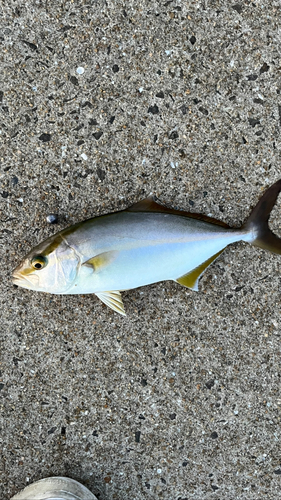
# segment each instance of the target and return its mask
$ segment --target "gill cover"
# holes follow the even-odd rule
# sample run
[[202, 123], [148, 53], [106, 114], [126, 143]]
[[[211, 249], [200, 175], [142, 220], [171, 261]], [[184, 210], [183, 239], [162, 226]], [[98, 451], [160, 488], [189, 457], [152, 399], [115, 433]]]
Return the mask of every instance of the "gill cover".
[[57, 235], [56, 238], [52, 237], [47, 240], [36, 247], [28, 254], [20, 265], [13, 271], [13, 282], [18, 286], [37, 291], [43, 291], [48, 293], [59, 294], [65, 293], [71, 286], [76, 277], [80, 263], [80, 258], [75, 249], [69, 246], [66, 240]]

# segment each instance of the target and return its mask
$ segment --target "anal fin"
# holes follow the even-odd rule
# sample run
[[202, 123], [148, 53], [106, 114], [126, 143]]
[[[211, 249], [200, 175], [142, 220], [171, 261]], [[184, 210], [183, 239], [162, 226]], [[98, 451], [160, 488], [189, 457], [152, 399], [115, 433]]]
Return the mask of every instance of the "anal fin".
[[194, 269], [188, 273], [177, 279], [175, 281], [182, 285], [195, 291], [198, 291], [198, 283], [201, 276], [209, 266], [212, 262], [214, 262], [217, 258], [224, 250], [225, 249], [223, 249], [211, 257]]
[[96, 293], [97, 297], [105, 304], [116, 312], [124, 316], [126, 316], [123, 303], [120, 292], [118, 291], [106, 291], [104, 292], [100, 292]]

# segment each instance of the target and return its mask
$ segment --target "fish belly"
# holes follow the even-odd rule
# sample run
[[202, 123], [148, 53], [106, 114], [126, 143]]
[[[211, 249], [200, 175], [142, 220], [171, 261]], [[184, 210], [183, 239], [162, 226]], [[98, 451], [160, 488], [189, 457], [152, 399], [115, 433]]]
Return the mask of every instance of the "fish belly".
[[221, 240], [214, 242], [200, 242], [201, 244], [169, 244], [153, 247], [144, 247], [120, 252], [112, 263], [93, 277], [92, 283], [84, 281], [83, 285], [85, 294], [85, 287], [89, 286], [89, 290], [95, 291], [124, 290], [135, 288], [157, 282], [168, 280], [175, 280], [180, 277], [191, 271], [221, 250], [229, 243]]

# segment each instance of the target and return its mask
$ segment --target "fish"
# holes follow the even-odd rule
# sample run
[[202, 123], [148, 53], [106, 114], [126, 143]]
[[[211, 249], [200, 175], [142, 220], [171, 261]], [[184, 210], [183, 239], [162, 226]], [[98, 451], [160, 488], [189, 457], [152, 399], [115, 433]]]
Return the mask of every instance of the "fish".
[[281, 178], [265, 192], [245, 223], [239, 228], [232, 228], [224, 222], [202, 215], [169, 208], [158, 203], [151, 197], [143, 200], [124, 210], [88, 219], [71, 226], [51, 236], [31, 250], [13, 272], [12, 280], [15, 285], [31, 290], [56, 294], [94, 294], [105, 304], [121, 315], [126, 315], [120, 292], [171, 279], [191, 290], [198, 291], [199, 280], [206, 270], [222, 253], [230, 244], [242, 241], [277, 254], [281, 255], [281, 239], [272, 232], [268, 225], [269, 217], [281, 190]]

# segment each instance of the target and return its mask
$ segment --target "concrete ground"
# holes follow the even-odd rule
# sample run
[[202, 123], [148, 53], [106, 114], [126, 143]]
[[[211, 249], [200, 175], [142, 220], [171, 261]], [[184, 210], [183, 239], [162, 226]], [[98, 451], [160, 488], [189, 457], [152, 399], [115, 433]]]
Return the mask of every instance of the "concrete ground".
[[[122, 293], [128, 317], [121, 317], [102, 304], [95, 296], [53, 296], [14, 288], [10, 280], [12, 270], [35, 244], [66, 226], [89, 217], [122, 209], [152, 193], [165, 205], [208, 214], [239, 227], [266, 188], [280, 178], [281, 118], [280, 0], [125, 1], [14, 1], [1, 2], [0, 57], [1, 264], [0, 389], [1, 427], [0, 498], [6, 500], [33, 481], [52, 475], [64, 475], [79, 480], [101, 500], [158, 499], [172, 500], [280, 499], [281, 464], [280, 447], [281, 394], [280, 389], [280, 257], [242, 243], [229, 247], [200, 281], [200, 293], [192, 292], [175, 283], [165, 282]], [[272, 228], [281, 235], [280, 201], [272, 216]], [[56, 226], [45, 221], [48, 214], [57, 213], [60, 220]]]

